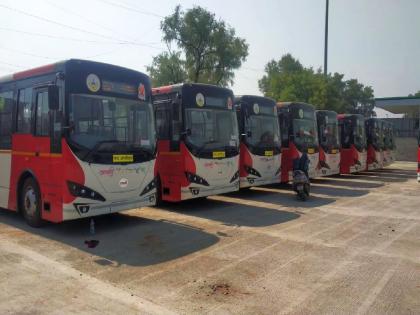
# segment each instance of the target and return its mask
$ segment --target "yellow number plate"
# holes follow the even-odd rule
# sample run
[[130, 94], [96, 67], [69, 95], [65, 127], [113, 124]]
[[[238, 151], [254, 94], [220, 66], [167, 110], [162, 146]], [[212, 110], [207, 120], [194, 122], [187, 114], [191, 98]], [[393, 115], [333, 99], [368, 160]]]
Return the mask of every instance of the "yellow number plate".
[[338, 150], [337, 149], [333, 149], [332, 152], [332, 154], [336, 154]]
[[113, 163], [124, 163], [133, 162], [134, 160], [133, 155], [113, 155]]
[[273, 151], [272, 150], [270, 151], [265, 151], [264, 154], [266, 156], [273, 156]]
[[213, 154], [213, 158], [225, 158], [226, 155], [224, 151], [214, 151]]
[[315, 152], [316, 151], [312, 148], [308, 148], [308, 154], [314, 154]]

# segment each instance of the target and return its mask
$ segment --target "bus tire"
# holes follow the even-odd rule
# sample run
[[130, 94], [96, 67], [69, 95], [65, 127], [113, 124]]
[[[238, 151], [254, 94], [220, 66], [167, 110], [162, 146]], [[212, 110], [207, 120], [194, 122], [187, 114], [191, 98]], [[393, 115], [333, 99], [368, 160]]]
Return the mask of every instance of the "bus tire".
[[44, 223], [41, 216], [42, 203], [41, 199], [40, 190], [37, 182], [33, 177], [29, 177], [25, 179], [21, 189], [19, 196], [19, 208], [25, 220], [29, 226], [34, 227], [41, 227]]

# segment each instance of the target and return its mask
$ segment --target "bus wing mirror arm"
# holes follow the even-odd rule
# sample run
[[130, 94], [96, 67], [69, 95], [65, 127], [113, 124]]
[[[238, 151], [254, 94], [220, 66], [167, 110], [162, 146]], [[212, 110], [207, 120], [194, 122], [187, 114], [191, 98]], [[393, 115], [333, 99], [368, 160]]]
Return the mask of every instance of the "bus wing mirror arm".
[[48, 102], [49, 110], [58, 110], [59, 108], [59, 89], [57, 85], [49, 85], [48, 88]]

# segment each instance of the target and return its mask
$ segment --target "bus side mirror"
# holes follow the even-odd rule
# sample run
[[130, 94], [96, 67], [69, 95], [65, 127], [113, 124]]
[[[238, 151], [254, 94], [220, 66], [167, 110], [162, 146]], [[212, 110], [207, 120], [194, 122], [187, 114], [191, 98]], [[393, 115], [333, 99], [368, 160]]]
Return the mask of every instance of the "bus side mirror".
[[58, 110], [59, 108], [59, 90], [58, 86], [54, 85], [49, 85], [48, 88], [48, 102], [49, 110]]

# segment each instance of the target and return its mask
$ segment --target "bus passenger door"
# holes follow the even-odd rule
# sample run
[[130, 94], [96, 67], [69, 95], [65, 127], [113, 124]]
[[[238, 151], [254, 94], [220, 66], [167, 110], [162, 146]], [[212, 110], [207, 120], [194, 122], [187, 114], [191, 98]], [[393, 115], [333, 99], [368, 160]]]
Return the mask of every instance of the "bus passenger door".
[[[45, 87], [34, 90], [35, 102], [35, 111], [34, 116], [35, 120], [34, 129], [34, 161], [33, 166], [41, 191], [41, 195], [43, 203], [42, 210], [42, 218], [57, 222], [61, 220], [61, 211], [51, 211], [55, 208], [60, 207], [60, 176], [63, 172], [61, 162], [61, 119], [55, 107], [58, 109], [58, 90]], [[56, 98], [51, 93], [57, 93]], [[49, 104], [52, 102], [57, 102], [57, 104]]]

